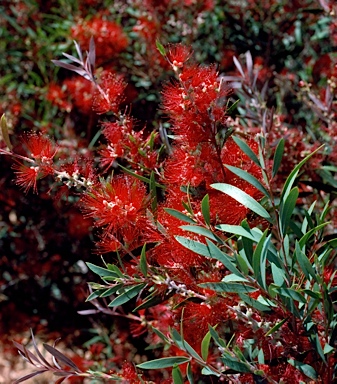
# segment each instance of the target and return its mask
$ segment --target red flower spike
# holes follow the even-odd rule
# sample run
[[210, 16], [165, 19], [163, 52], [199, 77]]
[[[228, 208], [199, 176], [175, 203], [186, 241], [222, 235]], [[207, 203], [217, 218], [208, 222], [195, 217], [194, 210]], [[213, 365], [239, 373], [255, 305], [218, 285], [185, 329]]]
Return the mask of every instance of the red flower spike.
[[38, 193], [37, 192], [36, 182], [39, 176], [39, 167], [32, 166], [28, 166], [21, 164], [14, 164], [12, 169], [15, 169], [16, 179], [16, 184], [23, 188], [25, 193], [26, 193], [32, 188], [34, 193]]
[[174, 70], [176, 70], [184, 66], [185, 62], [187, 62], [191, 56], [193, 52], [191, 48], [186, 46], [182, 44], [173, 44], [175, 45], [170, 45], [168, 48], [167, 58]]
[[109, 73], [102, 76], [100, 85], [101, 89], [97, 89], [95, 92], [93, 102], [93, 110], [100, 114], [109, 112], [118, 113], [119, 107], [123, 99], [123, 93], [127, 85], [124, 81], [122, 76], [110, 73]]
[[71, 32], [72, 38], [78, 42], [86, 50], [88, 50], [90, 38], [94, 37], [96, 44], [96, 56], [99, 62], [105, 59], [114, 57], [128, 46], [128, 40], [121, 26], [112, 21], [106, 20], [102, 14], [103, 13], [97, 13], [94, 17], [89, 20], [82, 20], [72, 28]]
[[81, 206], [87, 217], [93, 217], [96, 221], [95, 225], [104, 229], [102, 240], [99, 245], [108, 251], [115, 250], [118, 245], [119, 239], [115, 237], [117, 233], [124, 237], [129, 241], [135, 241], [134, 237], [144, 228], [144, 223], [141, 219], [145, 214], [145, 209], [147, 201], [147, 194], [145, 186], [138, 180], [129, 176], [122, 176], [115, 178], [112, 182], [93, 187], [80, 200]]
[[48, 137], [40, 135], [42, 134], [31, 133], [23, 137], [23, 141], [27, 148], [30, 153], [28, 155], [34, 159], [39, 160], [43, 162], [50, 161], [56, 155], [57, 149]]

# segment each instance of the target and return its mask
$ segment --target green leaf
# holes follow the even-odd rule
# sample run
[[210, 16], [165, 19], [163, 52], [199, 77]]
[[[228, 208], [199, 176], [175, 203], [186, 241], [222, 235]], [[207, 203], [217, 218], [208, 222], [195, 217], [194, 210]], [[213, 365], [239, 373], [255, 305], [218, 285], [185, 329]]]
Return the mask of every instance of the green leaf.
[[151, 206], [152, 212], [156, 212], [157, 210], [157, 199], [156, 184], [154, 171], [152, 171], [150, 177], [150, 181], [149, 186], [151, 197]]
[[224, 232], [234, 234], [238, 236], [241, 236], [256, 242], [258, 242], [263, 234], [259, 234], [261, 233], [254, 230], [254, 229], [250, 230], [242, 227], [243, 226], [237, 225], [236, 225], [221, 224], [216, 226], [216, 229], [218, 229]]
[[173, 328], [171, 331], [171, 336], [174, 341], [178, 347], [182, 350], [186, 351], [187, 353], [193, 357], [198, 360], [201, 360], [201, 357], [199, 355], [187, 341], [183, 339], [183, 337], [179, 334], [177, 330]]
[[231, 260], [229, 256], [224, 253], [210, 241], [206, 238], [207, 245], [209, 252], [210, 257], [219, 261], [226, 267], [229, 271], [238, 276], [243, 277], [242, 273], [237, 269]]
[[335, 349], [335, 348], [330, 345], [327, 343], [326, 343], [323, 350], [324, 354], [328, 354], [336, 350]]
[[305, 234], [303, 236], [299, 241], [300, 248], [303, 249], [303, 248], [311, 237], [312, 236], [316, 233], [321, 229], [327, 225], [331, 223], [329, 222], [325, 222], [315, 227], [310, 230]]
[[248, 285], [244, 283], [236, 283], [214, 282], [210, 282], [208, 283], [204, 283], [198, 284], [198, 286], [204, 288], [211, 289], [217, 292], [224, 293], [245, 293], [254, 292], [258, 290], [257, 288]]
[[283, 138], [281, 138], [276, 148], [276, 150], [274, 156], [273, 166], [272, 175], [273, 179], [275, 177], [280, 167], [283, 155], [284, 150], [284, 146], [285, 142]]
[[158, 50], [162, 56], [166, 56], [166, 51], [164, 47], [160, 42], [159, 40], [156, 40], [156, 46]]
[[125, 291], [117, 297], [111, 302], [110, 302], [108, 306], [111, 307], [119, 306], [129, 301], [136, 296], [137, 296], [146, 285], [145, 283], [141, 283], [133, 286], [129, 288], [125, 289]]
[[99, 296], [102, 297], [106, 297], [116, 293], [119, 289], [121, 289], [123, 285], [121, 284], [117, 284], [117, 285], [108, 289]]
[[301, 228], [301, 232], [305, 234], [307, 230], [308, 225], [310, 222], [310, 226], [312, 229], [313, 225], [312, 220], [310, 216], [312, 213], [317, 201], [314, 201], [309, 208], [308, 211], [304, 211], [305, 216], [306, 216], [303, 221], [302, 224]]
[[150, 328], [164, 341], [167, 343], [169, 343], [169, 340], [161, 331], [154, 327]]
[[[138, 174], [123, 166], [119, 164], [117, 165], [126, 173], [148, 184], [150, 184], [150, 179]], [[156, 187], [160, 188], [165, 189], [165, 186], [162, 185], [156, 182], [155, 185]]]
[[167, 357], [149, 361], [142, 363], [137, 365], [138, 368], [143, 369], [160, 369], [164, 368], [173, 367], [174, 365], [178, 365], [186, 363], [190, 361], [190, 357], [176, 356], [174, 357]]
[[202, 200], [201, 203], [201, 209], [205, 222], [209, 227], [210, 225], [210, 213], [209, 200], [209, 196], [207, 193]]
[[213, 327], [209, 324], [208, 323], [208, 328], [211, 335], [216, 344], [221, 347], [224, 348], [226, 347], [226, 344], [224, 340], [220, 338], [216, 330], [215, 331], [215, 327]]
[[235, 371], [236, 372], [247, 373], [251, 373], [251, 370], [248, 364], [239, 361], [232, 357], [226, 356], [225, 358], [224, 355], [221, 359], [224, 364], [229, 368]]
[[193, 374], [192, 370], [191, 365], [192, 364], [188, 363], [186, 369], [186, 375], [188, 380], [190, 384], [194, 384]]
[[288, 363], [295, 367], [295, 368], [308, 377], [314, 380], [315, 380], [319, 377], [318, 376], [315, 370], [312, 366], [309, 365], [293, 359], [288, 359]]
[[275, 285], [281, 287], [287, 280], [286, 275], [283, 269], [280, 268], [273, 263], [271, 263], [271, 266], [272, 274]]
[[281, 296], [287, 297], [299, 302], [304, 303], [306, 303], [306, 300], [303, 295], [299, 292], [291, 288], [279, 287], [274, 287], [274, 290]]
[[225, 275], [225, 277], [220, 281], [225, 282], [247, 282], [245, 283], [249, 282], [246, 277], [242, 276], [234, 275], [236, 274], [230, 273], [232, 274]]
[[253, 151], [247, 144], [247, 143], [236, 136], [232, 136], [234, 141], [245, 154], [256, 164], [261, 168], [261, 165], [259, 160], [256, 155]]
[[117, 274], [120, 278], [124, 278], [124, 274], [121, 271], [117, 266], [118, 265], [116, 265], [110, 263], [106, 264], [106, 265], [109, 271], [111, 271]]
[[181, 371], [178, 365], [174, 365], [172, 371], [172, 375], [173, 383], [176, 384], [184, 384], [183, 376], [182, 375]]
[[308, 280], [310, 280], [310, 276], [317, 282], [319, 282], [319, 279], [312, 265], [307, 257], [302, 251], [298, 242], [299, 241], [296, 241], [295, 248], [295, 252], [297, 261], [301, 268], [305, 276]]
[[247, 304], [252, 307], [258, 310], [259, 311], [265, 312], [269, 312], [272, 311], [272, 308], [260, 302], [259, 301], [248, 296], [243, 293], [239, 293], [240, 298]]
[[100, 267], [88, 262], [86, 262], [86, 264], [91, 271], [98, 275], [103, 279], [106, 277], [110, 276], [111, 277], [116, 278], [120, 277], [117, 273], [108, 269]]
[[[241, 240], [245, 255], [251, 265], [252, 262], [252, 259], [254, 250], [254, 246], [253, 248], [254, 243], [252, 240], [247, 238], [243, 236], [242, 238], [241, 236]], [[241, 222], [241, 226], [250, 232], [251, 229], [250, 228], [248, 223], [246, 219]]]
[[146, 243], [145, 243], [142, 248], [140, 259], [140, 267], [142, 274], [143, 272], [144, 277], [147, 277], [148, 269], [146, 257]]
[[230, 184], [222, 183], [218, 183], [214, 184], [211, 184], [211, 187], [220, 191], [228, 195], [258, 215], [266, 219], [270, 219], [270, 215], [256, 200], [249, 195], [238, 188]]
[[266, 240], [268, 230], [266, 230], [261, 238], [254, 251], [253, 256], [252, 265], [255, 277], [262, 288], [267, 289], [266, 284], [266, 266], [267, 252], [269, 244], [271, 238], [270, 234]]
[[104, 289], [100, 289], [93, 292], [86, 298], [86, 302], [89, 301], [90, 301], [99, 297], [102, 293], [106, 292], [106, 291], [105, 287]]
[[285, 201], [281, 200], [280, 213], [280, 225], [281, 231], [283, 235], [285, 234], [289, 224], [290, 220], [291, 217], [295, 208], [297, 199], [299, 194], [299, 191], [297, 187], [296, 187], [291, 190]]
[[266, 336], [268, 336], [277, 331], [288, 319], [286, 318], [282, 320], [273, 326], [265, 335]]
[[209, 346], [211, 338], [212, 337], [210, 331], [208, 331], [204, 337], [201, 344], [201, 354], [204, 361], [207, 361], [209, 350]]
[[1, 118], [0, 119], [0, 123], [2, 135], [2, 137], [5, 143], [9, 150], [12, 150], [13, 147], [11, 143], [9, 134], [8, 130], [8, 126], [5, 114], [2, 114]]
[[165, 211], [172, 216], [182, 221], [188, 222], [189, 223], [196, 224], [196, 222], [191, 218], [185, 214], [177, 210], [169, 208], [164, 208]]
[[292, 172], [288, 176], [283, 188], [281, 195], [281, 201], [285, 201], [288, 196], [295, 180], [298, 174], [301, 167], [316, 153], [324, 147], [324, 145], [322, 145], [303, 159], [300, 163], [296, 165]]
[[224, 166], [228, 169], [233, 173], [238, 176], [252, 185], [261, 192], [267, 197], [270, 198], [270, 195], [263, 185], [260, 182], [260, 181], [246, 171], [236, 167], [224, 164]]
[[206, 256], [207, 257], [211, 257], [208, 248], [205, 244], [199, 242], [185, 237], [179, 236], [175, 236], [175, 239], [182, 245], [188, 249], [200, 255]]
[[209, 238], [221, 244], [223, 244], [223, 241], [211, 231], [209, 229], [195, 225], [183, 225], [179, 227], [181, 228], [181, 229], [195, 233]]
[[240, 101], [241, 100], [236, 100], [231, 106], [227, 108], [226, 113], [228, 115], [234, 110]]
[[218, 377], [222, 376], [221, 375], [221, 374], [211, 369], [211, 367], [206, 366], [204, 367], [203, 367], [201, 372], [203, 376], [204, 375], [214, 375]]

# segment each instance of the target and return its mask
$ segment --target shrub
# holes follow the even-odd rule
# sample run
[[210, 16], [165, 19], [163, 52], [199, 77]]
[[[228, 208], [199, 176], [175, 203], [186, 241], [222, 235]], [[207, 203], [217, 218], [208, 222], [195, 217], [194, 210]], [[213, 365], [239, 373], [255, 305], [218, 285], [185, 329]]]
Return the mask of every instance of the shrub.
[[[94, 40], [87, 41], [85, 30], [94, 22], [120, 32], [123, 48], [117, 47], [120, 52], [128, 47], [121, 29], [97, 17], [72, 30], [81, 30], [82, 44], [89, 44], [86, 58], [76, 42], [76, 55], [63, 54], [68, 61], [54, 60], [56, 66], [75, 72], [88, 83], [78, 82], [78, 89], [87, 89], [87, 101], [100, 116], [100, 130], [89, 146], [90, 150], [103, 135], [95, 155], [82, 144], [70, 146], [65, 140], [53, 141], [45, 132], [23, 134], [21, 139], [13, 138], [5, 117], [1, 119], [3, 141], [0, 153], [15, 159], [14, 170], [17, 184], [25, 190], [37, 192], [37, 183], [42, 179], [62, 196], [75, 200], [94, 230], [96, 253], [104, 255], [102, 264], [88, 262], [87, 267], [101, 279], [90, 284], [89, 301], [97, 311], [129, 320], [128, 328], [121, 328], [119, 337], [125, 340], [124, 331], [129, 328], [133, 338], [147, 344], [150, 352], [140, 358], [124, 347], [119, 362], [107, 362], [104, 367], [84, 371], [54, 347], [45, 344], [46, 350], [56, 359], [52, 365], [43, 358], [34, 341], [35, 355], [16, 341], [15, 346], [39, 371], [16, 381], [22, 381], [49, 370], [60, 376], [59, 383], [68, 378], [98, 378], [138, 383], [150, 380], [176, 383], [213, 380], [242, 383], [315, 382], [328, 383], [335, 379], [335, 258], [336, 254], [335, 209], [333, 203], [336, 167], [334, 155], [335, 115], [335, 73], [332, 65], [315, 86], [309, 85], [307, 77], [300, 81], [289, 70], [287, 59], [279, 63], [280, 67], [261, 67], [256, 51], [248, 52], [240, 59], [234, 56], [235, 73], [222, 75], [213, 64], [202, 66], [193, 61], [191, 47], [180, 43], [163, 45], [157, 41], [153, 68], [170, 68], [176, 79], [163, 85], [160, 115], [168, 116], [163, 123], [156, 113], [150, 126], [141, 126], [124, 102], [129, 97], [126, 76], [106, 68], [95, 72], [96, 57], [104, 68], [104, 49], [96, 56]], [[274, 18], [293, 22], [294, 16], [285, 16], [286, 5], [280, 2], [267, 9]], [[60, 108], [66, 110], [66, 92], [56, 86], [49, 99]], [[146, 2], [147, 11], [165, 20], [165, 9], [155, 2]], [[274, 28], [273, 22], [263, 24], [256, 16], [248, 27], [253, 30]], [[292, 53], [293, 44], [301, 51], [307, 42], [299, 46], [282, 30], [283, 44]], [[308, 10], [309, 2], [302, 2], [303, 9], [296, 16], [299, 22], [307, 12], [314, 20], [317, 13]], [[204, 7], [214, 7], [220, 12], [222, 4], [207, 3]], [[78, 103], [84, 114], [93, 113], [82, 103]], [[77, 81], [73, 79], [67, 82], [68, 92]], [[229, 13], [227, 17], [237, 26], [239, 21]], [[206, 10], [196, 1], [196, 13]], [[168, 1], [169, 12], [179, 6]], [[256, 10], [253, 3], [247, 2], [249, 12]], [[297, 29], [286, 27], [287, 33], [298, 33]], [[305, 28], [314, 29], [310, 19]], [[329, 4], [321, 3], [327, 12]], [[154, 45], [154, 36], [147, 36]], [[103, 35], [96, 27], [97, 37]]]

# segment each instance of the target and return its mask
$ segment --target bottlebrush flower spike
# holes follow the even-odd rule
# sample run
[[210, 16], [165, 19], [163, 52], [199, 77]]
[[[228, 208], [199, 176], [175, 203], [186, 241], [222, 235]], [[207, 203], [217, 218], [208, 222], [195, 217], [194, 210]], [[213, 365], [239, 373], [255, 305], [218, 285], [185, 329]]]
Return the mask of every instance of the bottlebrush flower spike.
[[100, 86], [95, 93], [93, 103], [93, 110], [100, 114], [109, 112], [118, 113], [119, 107], [124, 98], [123, 93], [126, 87], [126, 83], [124, 81], [122, 76], [115, 74], [109, 73], [102, 76]]
[[93, 217], [96, 221], [96, 226], [105, 228], [108, 232], [117, 230], [119, 228], [128, 227], [136, 222], [139, 217], [145, 214], [145, 210], [147, 195], [145, 186], [138, 180], [129, 176], [119, 176], [109, 183], [101, 184], [90, 189], [81, 199], [81, 206], [87, 217]]
[[193, 52], [191, 48], [182, 44], [173, 44], [168, 47], [168, 49], [167, 58], [172, 67], [175, 72], [179, 69], [177, 68], [182, 68], [187, 61], [188, 61], [191, 56]]
[[35, 166], [28, 166], [21, 164], [15, 164], [11, 167], [15, 170], [16, 178], [16, 184], [23, 188], [25, 193], [26, 193], [32, 188], [34, 193], [37, 193], [37, 188], [36, 184], [37, 180], [39, 177], [39, 167]]
[[42, 161], [44, 162], [52, 160], [56, 154], [57, 148], [48, 137], [41, 135], [43, 134], [30, 133], [23, 137], [23, 141], [28, 151], [29, 151], [28, 156], [32, 157], [33, 159]]

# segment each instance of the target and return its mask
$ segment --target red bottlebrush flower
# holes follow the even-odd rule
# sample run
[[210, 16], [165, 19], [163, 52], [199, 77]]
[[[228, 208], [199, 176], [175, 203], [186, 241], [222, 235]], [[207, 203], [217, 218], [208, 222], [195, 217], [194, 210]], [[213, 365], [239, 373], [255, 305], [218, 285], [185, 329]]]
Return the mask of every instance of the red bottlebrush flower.
[[24, 136], [23, 140], [29, 153], [28, 155], [34, 159], [43, 162], [47, 162], [53, 159], [57, 151], [57, 149], [50, 139], [42, 134], [31, 133]]
[[16, 184], [23, 188], [25, 193], [26, 193], [32, 188], [34, 193], [38, 193], [37, 192], [36, 182], [39, 176], [39, 167], [35, 166], [28, 166], [21, 164], [17, 165], [16, 163], [14, 166], [13, 164], [13, 169], [15, 169], [16, 179]]
[[167, 58], [170, 63], [174, 69], [177, 69], [183, 67], [184, 63], [188, 61], [191, 56], [193, 51], [192, 51], [191, 47], [186, 46], [182, 44], [173, 44], [175, 45], [170, 45], [168, 48]]
[[127, 246], [133, 245], [138, 246], [138, 239], [142, 232], [146, 227], [145, 211], [148, 200], [145, 186], [138, 180], [129, 176], [122, 176], [114, 178], [111, 183], [102, 184], [94, 186], [81, 198], [80, 203], [84, 212], [87, 217], [92, 217], [96, 220], [95, 227], [101, 227], [104, 231], [97, 245], [100, 250], [106, 252], [115, 251], [121, 247], [121, 240]]
[[83, 114], [88, 115], [92, 113], [92, 103], [93, 95], [96, 89], [95, 84], [91, 82], [80, 76], [77, 76], [72, 78], [64, 80], [67, 89], [71, 96], [72, 101], [76, 108]]
[[129, 380], [128, 381], [128, 383], [133, 384], [144, 382], [139, 379], [135, 368], [133, 364], [129, 362], [125, 362], [123, 365], [122, 370], [123, 379]]
[[63, 110], [65, 110], [70, 113], [72, 107], [71, 103], [67, 101], [67, 96], [64, 91], [59, 85], [55, 84], [50, 84], [46, 95], [47, 100], [49, 100], [52, 104], [57, 106]]
[[123, 99], [123, 93], [127, 85], [124, 81], [122, 76], [110, 73], [102, 76], [101, 81], [100, 88], [95, 91], [93, 102], [93, 108], [97, 113], [102, 114], [110, 111], [114, 113], [118, 113], [119, 107]]
[[112, 21], [104, 20], [101, 14], [96, 14], [91, 20], [82, 20], [72, 28], [71, 33], [74, 40], [78, 41], [80, 45], [84, 46], [84, 49], [88, 49], [90, 38], [94, 37], [96, 44], [96, 56], [98, 60], [109, 59], [115, 56], [126, 48], [128, 44], [128, 40], [120, 25]]
[[163, 109], [168, 115], [172, 117], [176, 115], [181, 116], [184, 112], [187, 107], [187, 95], [185, 91], [178, 82], [173, 82], [163, 86], [162, 97], [162, 101]]
[[[228, 320], [229, 316], [227, 306], [225, 299], [215, 299], [218, 301], [211, 304], [187, 302], [184, 306], [184, 337], [188, 343], [190, 343], [199, 354], [201, 350], [201, 342], [203, 338], [208, 331], [208, 324], [213, 326], [216, 324]], [[176, 316], [180, 318], [181, 313]]]

